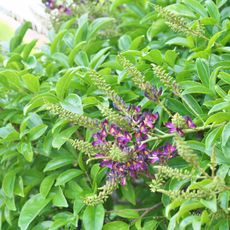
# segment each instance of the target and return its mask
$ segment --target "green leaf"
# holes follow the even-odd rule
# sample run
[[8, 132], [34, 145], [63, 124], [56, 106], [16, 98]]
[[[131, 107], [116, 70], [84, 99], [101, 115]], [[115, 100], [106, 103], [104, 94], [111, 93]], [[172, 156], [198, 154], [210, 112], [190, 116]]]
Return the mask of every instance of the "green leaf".
[[175, 62], [177, 58], [178, 54], [175, 50], [167, 50], [165, 54], [165, 58], [164, 56], [166, 62], [172, 67], [175, 65]]
[[58, 100], [57, 100], [56, 96], [51, 93], [44, 93], [37, 95], [32, 98], [29, 103], [25, 106], [23, 111], [25, 115], [32, 110], [36, 108], [40, 107], [44, 105], [44, 103], [49, 103], [47, 102], [53, 103], [57, 103]]
[[13, 197], [14, 189], [15, 182], [16, 176], [14, 171], [10, 171], [6, 172], [6, 173], [3, 178], [2, 185], [2, 189], [6, 196], [10, 197], [11, 198]]
[[182, 115], [185, 116], [185, 115], [189, 115], [189, 114], [191, 115], [190, 111], [188, 111], [186, 107], [179, 101], [173, 98], [169, 98], [166, 100], [166, 104], [167, 108], [168, 108], [174, 112], [177, 113], [177, 112]]
[[32, 141], [36, 140], [44, 134], [48, 127], [47, 125], [43, 124], [36, 126], [31, 129], [28, 134], [29, 134], [29, 138], [31, 142]]
[[74, 62], [78, 65], [82, 67], [88, 67], [89, 65], [89, 59], [87, 53], [84, 51], [79, 51], [79, 53], [75, 55]]
[[207, 136], [205, 140], [205, 142], [206, 152], [210, 155], [211, 155], [213, 146], [215, 145], [216, 141], [220, 136], [221, 135], [222, 127], [218, 127], [218, 128], [213, 129]]
[[56, 178], [56, 174], [51, 174], [44, 178], [40, 185], [40, 189], [39, 190], [41, 194], [45, 199], [46, 197], [49, 193], [53, 185]]
[[87, 37], [87, 39], [91, 38], [96, 35], [95, 34], [95, 33], [110, 23], [114, 20], [113, 18], [105, 17], [101, 18], [98, 18], [96, 19], [90, 24], [89, 29], [89, 33]]
[[206, 51], [210, 51], [211, 49], [214, 45], [216, 41], [221, 35], [223, 32], [224, 31], [220, 31], [216, 33], [209, 39], [209, 40], [206, 50]]
[[68, 207], [68, 204], [66, 199], [60, 186], [59, 188], [58, 186], [58, 190], [57, 188], [55, 195], [53, 197], [52, 201], [54, 206], [59, 207]]
[[128, 35], [124, 35], [120, 37], [118, 41], [118, 46], [121, 51], [123, 51], [128, 50], [130, 46], [132, 41], [130, 36]]
[[61, 41], [64, 36], [67, 32], [66, 30], [60, 32], [59, 33], [52, 42], [50, 48], [51, 54], [52, 54], [58, 51], [58, 46], [57, 48], [59, 41]]
[[221, 112], [214, 114], [207, 119], [205, 123], [205, 125], [207, 125], [211, 123], [215, 123], [217, 124], [221, 123], [225, 121], [229, 121], [230, 113], [230, 112]]
[[208, 10], [209, 15], [213, 18], [216, 19], [217, 23], [218, 22], [220, 21], [220, 15], [217, 7], [213, 1], [209, 0], [208, 0], [205, 2]]
[[209, 81], [210, 73], [209, 68], [206, 62], [205, 61], [205, 60], [198, 58], [196, 61], [196, 66], [198, 75], [203, 84], [207, 87], [209, 87]]
[[28, 229], [28, 228], [30, 224], [39, 214], [50, 201], [51, 199], [49, 198], [45, 199], [41, 194], [37, 194], [33, 196], [28, 200], [26, 202], [22, 208], [20, 213], [19, 218], [18, 224], [21, 229], [24, 230]]
[[220, 193], [218, 198], [220, 205], [220, 207], [224, 210], [226, 214], [230, 211], [228, 209], [229, 205], [228, 205], [229, 203], [230, 195], [229, 191], [225, 191]]
[[58, 98], [62, 100], [62, 98], [63, 100], [66, 94], [69, 89], [71, 81], [73, 77], [74, 73], [73, 71], [67, 71], [64, 75], [64, 76], [59, 79], [56, 85], [56, 93]]
[[203, 112], [200, 106], [196, 100], [190, 95], [183, 95], [183, 98], [182, 96], [183, 102], [188, 106], [187, 110], [188, 108], [193, 114], [198, 116], [201, 121], [202, 119], [200, 115], [204, 113]]
[[1, 128], [0, 129], [0, 139], [1, 141], [1, 137], [4, 141], [13, 141], [18, 139], [19, 138], [19, 134], [12, 125], [13, 124], [7, 124], [7, 125]]
[[62, 167], [68, 165], [73, 164], [74, 159], [73, 158], [69, 158], [69, 157], [64, 156], [62, 157], [58, 157], [48, 162], [46, 166], [43, 171], [45, 172], [49, 171], [53, 171], [54, 170]]
[[173, 45], [184, 46], [189, 48], [193, 48], [194, 45], [193, 42], [185, 38], [181, 37], [174, 37], [176, 38], [169, 39], [165, 44], [169, 45]]
[[32, 162], [33, 160], [33, 153], [34, 155], [32, 147], [31, 142], [25, 142], [21, 141], [17, 146], [18, 151], [21, 153], [28, 162]]
[[54, 133], [53, 141], [52, 142], [52, 146], [55, 148], [60, 149], [62, 145], [66, 142], [77, 129], [77, 127], [75, 126], [68, 128], [59, 133], [60, 132]]
[[137, 37], [131, 42], [129, 49], [130, 47], [130, 50], [138, 50], [139, 46], [141, 46], [142, 45], [145, 38], [145, 37], [146, 36], [142, 35]]
[[136, 204], [136, 201], [135, 190], [131, 183], [130, 182], [126, 182], [128, 183], [124, 186], [121, 186], [121, 191], [125, 199], [127, 200], [134, 205]]
[[16, 30], [15, 35], [11, 40], [10, 43], [10, 51], [12, 52], [14, 50], [22, 43], [24, 36], [28, 29], [30, 29], [32, 24], [30, 23], [32, 22], [26, 22], [24, 23]]
[[181, 219], [185, 214], [190, 212], [190, 211], [198, 209], [203, 207], [203, 205], [200, 201], [196, 201], [190, 200], [189, 201], [185, 201], [180, 207], [179, 211], [177, 213], [177, 218], [176, 218], [179, 222], [180, 217]]
[[[94, 55], [90, 62], [90, 66], [92, 69], [96, 69], [103, 63], [105, 59], [108, 55], [109, 54], [106, 54], [111, 48], [112, 47], [107, 47], [103, 49], [102, 49], [97, 53]], [[106, 55], [104, 55], [105, 53]]]
[[151, 221], [146, 221], [144, 224], [143, 228], [140, 229], [143, 230], [151, 230], [149, 229], [153, 230], [156, 230], [159, 224], [159, 222], [155, 220], [149, 220]]
[[214, 196], [213, 199], [209, 200], [207, 200], [201, 199], [200, 201], [203, 205], [209, 209], [214, 213], [217, 211], [217, 203], [216, 196]]
[[29, 56], [32, 50], [36, 44], [37, 42], [37, 40], [33, 40], [28, 44], [26, 44], [23, 50], [22, 55], [24, 60], [26, 60]]
[[144, 59], [157, 64], [157, 65], [161, 65], [163, 62], [163, 60], [162, 55], [160, 50], [151, 50], [150, 52], [145, 55], [143, 55], [143, 57]]
[[122, 230], [129, 230], [129, 225], [127, 223], [120, 221], [112, 221], [114, 222], [110, 222], [106, 224], [103, 226], [103, 230], [119, 230], [117, 229]]
[[20, 176], [16, 179], [14, 189], [14, 193], [19, 196], [23, 197], [25, 196], [24, 191], [24, 187], [23, 180], [21, 176]]
[[227, 144], [230, 137], [230, 120], [224, 127], [222, 134], [222, 146], [225, 146]]
[[122, 209], [118, 210], [114, 210], [113, 213], [121, 217], [129, 219], [135, 219], [139, 217], [139, 216], [138, 212], [132, 209]]
[[84, 173], [80, 170], [76, 169], [70, 169], [64, 172], [59, 175], [56, 181], [55, 186], [63, 185], [76, 177], [77, 177], [83, 174]]
[[101, 230], [103, 225], [104, 220], [105, 212], [103, 205], [99, 204], [100, 205], [92, 206], [87, 206], [83, 214], [83, 225], [85, 229], [86, 230]]
[[207, 87], [200, 85], [201, 86], [197, 86], [191, 87], [183, 91], [182, 95], [191, 94], [195, 93], [198, 94], [204, 94], [211, 95], [213, 94], [212, 91], [210, 91]]
[[69, 94], [61, 104], [63, 108], [71, 112], [78, 114], [83, 114], [83, 108], [82, 104], [81, 97], [77, 96], [79, 95], [73, 94]]
[[219, 78], [225, 82], [225, 83], [230, 84], [230, 74], [225, 72], [221, 72], [218, 74], [218, 78]]
[[204, 7], [200, 2], [201, 1], [193, 0], [183, 0], [184, 3], [188, 6], [196, 13], [197, 13], [203, 17], [207, 17], [207, 13], [205, 8]]
[[72, 49], [68, 57], [68, 62], [70, 66], [73, 66], [75, 57], [79, 51], [85, 47], [86, 43], [86, 41], [81, 41], [83, 42], [79, 42], [74, 48], [75, 49]]
[[230, 109], [230, 102], [223, 102], [219, 103], [213, 106], [208, 113], [209, 114], [210, 114], [217, 111], [226, 109]]
[[34, 92], [34, 93], [39, 91], [40, 86], [39, 79], [38, 77], [31, 74], [26, 74], [22, 76], [22, 78], [24, 82], [25, 83], [27, 88], [32, 92]]
[[179, 229], [181, 230], [185, 230], [186, 228], [187, 227], [191, 225], [192, 225], [193, 227], [196, 222], [196, 227], [192, 229], [200, 230], [201, 229], [201, 225], [200, 218], [199, 216], [189, 216], [185, 218], [181, 221], [181, 222], [179, 226]]

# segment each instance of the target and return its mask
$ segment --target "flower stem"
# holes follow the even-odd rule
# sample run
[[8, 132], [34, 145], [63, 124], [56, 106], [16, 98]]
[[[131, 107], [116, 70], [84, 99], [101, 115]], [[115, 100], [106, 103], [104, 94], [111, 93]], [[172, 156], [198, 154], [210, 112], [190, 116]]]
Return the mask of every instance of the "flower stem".
[[[205, 130], [208, 129], [210, 129], [222, 126], [225, 123], [220, 123], [222, 124], [210, 125], [198, 127], [191, 129], [184, 129], [183, 132], [186, 133], [192, 133]], [[156, 140], [163, 139], [175, 136], [178, 133], [174, 132], [176, 133], [165, 134], [160, 136], [151, 137], [148, 139], [142, 142], [143, 144], [148, 142]]]

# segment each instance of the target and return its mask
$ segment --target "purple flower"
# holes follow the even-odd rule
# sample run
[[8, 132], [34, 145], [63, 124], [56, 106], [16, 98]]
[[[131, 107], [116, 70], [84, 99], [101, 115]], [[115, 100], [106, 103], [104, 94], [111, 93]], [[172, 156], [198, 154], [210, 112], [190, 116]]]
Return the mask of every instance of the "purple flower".
[[144, 124], [148, 126], [150, 128], [154, 128], [154, 124], [152, 123], [156, 123], [155, 122], [158, 118], [159, 114], [158, 116], [158, 113], [154, 114], [150, 113], [145, 113], [144, 116]]
[[149, 84], [146, 84], [145, 86], [145, 90], [144, 94], [148, 99], [153, 101], [157, 101], [160, 96], [161, 96], [162, 92], [162, 88], [158, 89], [156, 87]]
[[189, 128], [196, 128], [196, 126], [193, 122], [191, 118], [189, 116], [185, 116], [184, 118], [186, 123]]
[[172, 122], [169, 122], [164, 125], [168, 128], [169, 128], [169, 132], [172, 133], [176, 132], [181, 136], [185, 135], [184, 134], [184, 133], [181, 128], [176, 127]]
[[[171, 122], [169, 122], [164, 125], [168, 128], [169, 128], [169, 132], [172, 133], [176, 132], [181, 136], [185, 135], [184, 134], [184, 131], [183, 133], [182, 128], [186, 128], [184, 127], [176, 127], [176, 125]], [[187, 127], [190, 128], [196, 128], [196, 125], [193, 123], [191, 118], [187, 116], [185, 116], [184, 119], [185, 122]]]
[[123, 135], [120, 131], [117, 136], [118, 136], [117, 139], [118, 143], [121, 145], [125, 145], [129, 142], [131, 141], [132, 137], [129, 133], [125, 131]]
[[119, 129], [117, 125], [113, 124], [112, 124], [109, 129], [109, 133], [113, 136], [114, 136], [118, 135], [119, 131]]
[[104, 144], [106, 143], [105, 138], [107, 137], [107, 133], [105, 128], [102, 128], [102, 130], [93, 135], [94, 140], [92, 144], [94, 145], [92, 146], [101, 145], [99, 144]]
[[71, 15], [72, 13], [72, 12], [71, 8], [66, 7], [64, 11], [67, 15]]

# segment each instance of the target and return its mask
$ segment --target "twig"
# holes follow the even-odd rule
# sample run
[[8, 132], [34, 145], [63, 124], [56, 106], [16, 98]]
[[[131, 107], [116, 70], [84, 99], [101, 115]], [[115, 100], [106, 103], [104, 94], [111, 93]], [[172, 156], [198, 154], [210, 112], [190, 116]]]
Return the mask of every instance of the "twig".
[[[208, 129], [219, 127], [223, 125], [225, 123], [220, 123], [222, 124], [212, 125], [203, 126], [191, 129], [185, 129], [182, 131], [186, 134], [187, 133], [193, 133], [198, 131], [202, 131]], [[167, 134], [155, 137], [151, 137], [147, 139], [142, 142], [143, 144], [148, 142], [156, 140], [163, 139], [175, 136], [178, 133], [169, 133], [171, 134]]]

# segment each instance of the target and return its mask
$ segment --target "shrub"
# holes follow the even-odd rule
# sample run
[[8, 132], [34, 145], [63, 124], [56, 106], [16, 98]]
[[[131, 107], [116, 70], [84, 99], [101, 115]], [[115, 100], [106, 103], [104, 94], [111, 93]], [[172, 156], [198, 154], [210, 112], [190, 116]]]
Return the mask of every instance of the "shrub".
[[[27, 22], [19, 28], [9, 43], [9, 49], [2, 55], [0, 73], [1, 106], [0, 133], [0, 178], [1, 184], [0, 201], [0, 225], [2, 229], [84, 229], [88, 230], [107, 229], [228, 229], [229, 206], [229, 132], [230, 126], [229, 77], [229, 28], [228, 9], [226, 1], [200, 3], [195, 0], [165, 5], [157, 0], [157, 6], [147, 1], [113, 1], [108, 14], [114, 17], [105, 17], [89, 20], [86, 14], [63, 23], [59, 30], [50, 34], [50, 43], [37, 51], [34, 40], [27, 44], [23, 43], [23, 36], [31, 25]], [[116, 31], [111, 34], [112, 24]]]

